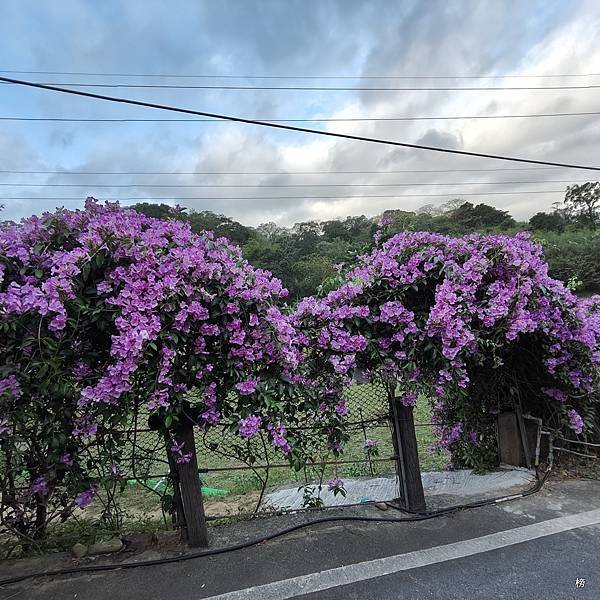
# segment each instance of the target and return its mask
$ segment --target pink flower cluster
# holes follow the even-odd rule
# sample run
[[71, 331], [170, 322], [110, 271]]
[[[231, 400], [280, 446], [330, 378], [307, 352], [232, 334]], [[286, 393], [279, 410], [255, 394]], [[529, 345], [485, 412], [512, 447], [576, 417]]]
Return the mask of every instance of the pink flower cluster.
[[[240, 428], [240, 434], [250, 435], [256, 426], [266, 429], [273, 444], [287, 454], [293, 452], [282, 424], [297, 412], [297, 402], [305, 377], [300, 333], [279, 306], [287, 294], [280, 281], [261, 269], [255, 269], [242, 257], [240, 249], [206, 231], [196, 235], [184, 222], [153, 219], [114, 204], [101, 205], [89, 198], [84, 211], [59, 211], [0, 228], [0, 256], [6, 258], [0, 278], [0, 320], [29, 319], [42, 334], [81, 351], [71, 369], [71, 384], [80, 391], [79, 420], [73, 434], [80, 439], [96, 435], [98, 415], [130, 410], [131, 404], [144, 397], [149, 410], [168, 412], [185, 402], [191, 402], [203, 429], [220, 424], [224, 417], [242, 419], [250, 413], [260, 419]], [[331, 341], [337, 348], [363, 349], [366, 343], [362, 336], [350, 336], [340, 329]], [[0, 394], [7, 390], [17, 395], [19, 366], [15, 364], [15, 373], [0, 381]], [[332, 398], [332, 406], [337, 405], [336, 423], [346, 409]], [[99, 315], [107, 322], [101, 335], [95, 325]], [[91, 327], [82, 325], [89, 314]], [[319, 413], [316, 400], [311, 413]], [[310, 383], [317, 397], [315, 382]]]
[[241, 437], [248, 438], [253, 437], [258, 431], [260, 427], [261, 423], [261, 417], [255, 415], [251, 415], [239, 421], [239, 434]]
[[95, 497], [97, 493], [96, 488], [92, 487], [77, 495], [74, 501], [75, 505], [81, 509], [86, 508], [92, 502]]
[[[78, 450], [96, 441], [110, 445], [106, 430], [124, 421], [141, 402], [165, 426], [176, 427], [185, 412], [203, 429], [237, 422], [241, 438], [250, 438], [262, 430], [272, 445], [296, 464], [306, 460], [309, 446], [303, 443], [300, 425], [317, 418], [328, 443], [340, 445], [342, 416], [348, 408], [333, 395], [321, 394], [318, 382], [308, 376], [301, 335], [281, 306], [287, 295], [280, 281], [264, 270], [253, 268], [242, 256], [240, 249], [207, 231], [196, 235], [183, 221], [154, 219], [109, 203], [102, 205], [89, 198], [83, 211], [60, 210], [14, 223], [0, 224], [0, 322], [4, 335], [0, 350], [0, 434], [3, 448], [13, 446], [11, 470], [19, 474], [26, 468], [31, 474], [29, 494], [15, 501], [10, 513], [19, 527], [35, 526], [30, 514], [40, 497], [64, 511], [91, 503], [98, 471], [90, 473]], [[191, 451], [174, 441], [168, 450], [179, 464], [192, 460]], [[119, 479], [119, 471], [109, 459], [98, 470]], [[358, 348], [365, 344], [361, 337], [350, 341]], [[55, 420], [51, 427], [45, 423], [51, 413]], [[318, 409], [322, 401], [329, 407], [324, 413]], [[42, 448], [27, 455], [21, 449]], [[340, 344], [347, 344], [341, 331]], [[27, 431], [33, 420], [35, 431]]]
[[[462, 423], [464, 408], [478, 396], [471, 383], [482, 367], [501, 370], [515, 348], [533, 346], [535, 367], [527, 392], [533, 387], [543, 402], [557, 401], [565, 412], [573, 405], [585, 411], [585, 403], [592, 402], [598, 381], [600, 334], [598, 299], [581, 303], [562, 283], [550, 278], [541, 248], [522, 233], [514, 237], [470, 235], [458, 239], [431, 233], [400, 233], [359, 258], [357, 266], [346, 272], [343, 285], [321, 298], [306, 298], [300, 302], [294, 316], [295, 324], [303, 333], [306, 352], [319, 367], [322, 379], [333, 390], [349, 384], [355, 368], [367, 373], [372, 378], [400, 384], [402, 403], [411, 406], [421, 392], [433, 397], [434, 416], [442, 424], [438, 429], [442, 445], [447, 447], [460, 440], [472, 441]], [[562, 423], [580, 431], [580, 422], [570, 417]]]
[[180, 443], [174, 443], [170, 448], [170, 452], [174, 455], [176, 464], [187, 464], [192, 460], [193, 456], [191, 452], [184, 452], [184, 443], [182, 442]]

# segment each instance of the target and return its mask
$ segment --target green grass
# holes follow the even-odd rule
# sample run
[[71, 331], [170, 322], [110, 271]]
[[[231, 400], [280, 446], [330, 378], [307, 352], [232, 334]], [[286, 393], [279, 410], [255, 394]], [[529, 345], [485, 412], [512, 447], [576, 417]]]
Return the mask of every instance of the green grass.
[[[389, 476], [394, 474], [392, 434], [388, 424], [386, 420], [380, 425], [368, 425], [354, 429], [338, 461], [357, 461], [351, 464], [315, 466], [296, 472], [287, 465], [285, 457], [266, 443], [268, 462], [272, 465], [286, 465], [282, 468], [271, 467], [268, 474], [267, 490], [282, 486], [300, 486], [329, 479], [335, 475], [343, 479], [359, 477]], [[262, 467], [256, 469], [260, 478], [251, 470], [210, 471], [201, 475], [202, 486], [227, 490], [227, 495], [204, 496], [208, 516], [228, 515], [232, 517], [255, 510], [267, 470]], [[123, 513], [122, 531], [155, 531], [167, 528], [171, 525], [163, 519], [160, 495], [148, 490], [139, 484], [127, 484], [118, 501]], [[51, 528], [41, 550], [53, 551], [70, 548], [76, 541], [91, 543], [118, 535], [100, 521], [101, 506], [97, 500], [84, 512], [78, 511], [78, 516]], [[231, 454], [231, 443], [240, 443], [237, 436], [214, 429], [204, 437], [200, 432], [196, 439], [198, 463], [201, 469], [216, 469], [245, 466], [239, 459], [209, 451], [206, 444], [216, 444], [221, 451]], [[387, 403], [382, 391], [374, 386], [365, 384], [355, 386], [348, 391], [349, 421], [368, 420], [386, 413]], [[140, 464], [137, 473], [138, 477], [155, 476], [168, 473], [167, 466], [159, 460], [163, 458], [164, 448], [155, 432], [146, 432], [138, 436], [136, 444], [150, 451], [149, 457]], [[426, 450], [434, 440], [430, 426], [416, 426], [416, 434], [422, 471], [442, 470], [446, 460], [437, 453], [430, 453]], [[414, 412], [415, 424], [429, 423], [431, 417], [426, 399], [420, 397]], [[390, 460], [368, 462], [363, 443], [368, 438], [377, 440], [378, 458]], [[323, 454], [321, 460], [335, 460], [332, 454]], [[255, 441], [255, 450], [264, 451], [262, 445]], [[256, 464], [265, 465], [264, 455]], [[0, 556], [5, 546], [0, 540]]]
[[[201, 474], [202, 486], [227, 490], [229, 496], [242, 496], [251, 492], [258, 492], [262, 486], [261, 480], [267, 480], [267, 487], [272, 488], [287, 485], [301, 485], [338, 476], [342, 478], [390, 475], [396, 471], [391, 457], [394, 453], [391, 431], [387, 421], [380, 425], [366, 425], [363, 429], [359, 427], [353, 431], [338, 461], [358, 461], [354, 464], [314, 466], [298, 472], [287, 466], [285, 457], [266, 443], [267, 454], [259, 441], [252, 442], [253, 451], [257, 456], [255, 463], [256, 473], [248, 469], [234, 471], [233, 467], [248, 467], [245, 463], [234, 456], [231, 444], [239, 444], [239, 437], [215, 428], [204, 436], [199, 432], [196, 440], [198, 465], [209, 472]], [[383, 415], [387, 409], [383, 390], [367, 384], [353, 386], [348, 392], [349, 421], [367, 420]], [[417, 425], [416, 431], [421, 467], [423, 471], [444, 469], [445, 459], [437, 453], [430, 453], [426, 450], [434, 440], [430, 426]], [[415, 409], [414, 418], [416, 424], [429, 423], [431, 417], [426, 398], [420, 398]], [[369, 438], [377, 440], [378, 455], [372, 463], [368, 461], [364, 449], [364, 441]], [[143, 466], [148, 474], [155, 475], [167, 472], [166, 465], [151, 461]], [[148, 432], [139, 437], [138, 444], [153, 447], [156, 434]], [[223, 498], [219, 496], [206, 496], [207, 505], [222, 503]], [[320, 461], [334, 461], [332, 454], [322, 454]], [[273, 466], [269, 469], [259, 466], [267, 463], [284, 467]], [[216, 445], [217, 451], [207, 449], [212, 444]], [[139, 488], [140, 497], [148, 493]], [[128, 493], [125, 499], [129, 505], [131, 500]], [[147, 500], [140, 504], [147, 505]], [[390, 459], [384, 462], [379, 459]]]
[[[270, 488], [287, 484], [302, 485], [308, 482], [317, 480], [321, 477], [325, 480], [335, 475], [342, 478], [376, 476], [393, 474], [395, 469], [393, 461], [380, 462], [379, 460], [369, 463], [364, 450], [364, 441], [369, 438], [377, 440], [378, 454], [377, 459], [391, 459], [394, 453], [391, 432], [387, 422], [379, 426], [367, 425], [364, 430], [354, 431], [349, 440], [344, 446], [339, 461], [359, 461], [354, 464], [345, 464], [337, 466], [327, 465], [324, 469], [315, 467], [296, 473], [290, 467], [270, 469], [268, 484]], [[228, 490], [233, 495], [243, 494], [261, 487], [260, 481], [252, 471], [218, 471], [204, 474], [202, 478], [204, 485]], [[416, 431], [421, 467], [423, 471], [444, 469], [445, 460], [436, 453], [430, 453], [426, 451], [434, 440], [430, 426], [417, 426]], [[375, 402], [370, 403], [371, 409], [361, 409], [360, 397], [364, 397], [364, 390], [372, 386], [362, 385], [351, 389], [348, 395], [349, 412], [348, 421], [355, 421], [381, 415], [386, 406], [380, 398], [378, 407]], [[204, 450], [202, 445], [198, 443], [198, 461], [201, 468], [214, 468], [242, 466], [242, 462], [234, 458], [226, 458]], [[430, 413], [425, 399], [420, 399], [415, 410], [415, 423], [430, 423]], [[281, 464], [286, 462], [285, 458], [275, 451], [269, 450], [270, 463]], [[208, 435], [210, 442], [222, 437], [217, 431]], [[265, 469], [256, 469], [261, 477], [265, 477]], [[326, 460], [334, 460], [333, 455], [322, 457]], [[264, 465], [264, 459], [256, 462]], [[357, 413], [362, 410], [362, 415]]]
[[[256, 456], [255, 465], [256, 473], [234, 455], [233, 446], [240, 445], [240, 437], [216, 427], [204, 435], [199, 431], [196, 437], [197, 457], [200, 468], [209, 470], [201, 475], [203, 487], [217, 488], [228, 491], [226, 499], [221, 496], [204, 496], [208, 514], [248, 512], [254, 511], [264, 480], [268, 489], [289, 485], [300, 486], [329, 479], [334, 476], [345, 478], [391, 475], [396, 471], [392, 458], [394, 452], [389, 424], [385, 421], [380, 424], [355, 427], [338, 460], [343, 462], [356, 461], [352, 464], [313, 466], [298, 472], [288, 466], [286, 458], [266, 441], [265, 446], [256, 438], [250, 443]], [[366, 421], [387, 414], [387, 401], [383, 390], [373, 385], [365, 384], [354, 386], [348, 390], [349, 422]], [[430, 453], [426, 450], [434, 440], [430, 426], [422, 426], [418, 424], [429, 423], [431, 417], [426, 398], [419, 398], [414, 415], [421, 469], [425, 471], [444, 469], [445, 459], [437, 453]], [[140, 484], [128, 487], [122, 499], [123, 507], [134, 514], [160, 514], [159, 496], [146, 491]], [[163, 448], [157, 445], [158, 435], [152, 431], [138, 435], [137, 444], [148, 449], [160, 447], [138, 470], [138, 478], [142, 472], [154, 476], [168, 472], [166, 465], [152, 458], [162, 459]], [[365, 439], [377, 439], [378, 455], [373, 462], [368, 461], [364, 448]], [[324, 453], [316, 461], [330, 461], [335, 459], [331, 453]], [[211, 444], [216, 446], [216, 451], [210, 451]], [[261, 465], [271, 464], [268, 470]]]

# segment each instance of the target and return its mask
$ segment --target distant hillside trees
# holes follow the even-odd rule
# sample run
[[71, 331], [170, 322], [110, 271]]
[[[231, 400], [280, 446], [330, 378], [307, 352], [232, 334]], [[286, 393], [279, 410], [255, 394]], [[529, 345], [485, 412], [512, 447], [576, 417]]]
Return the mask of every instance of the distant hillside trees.
[[271, 222], [254, 227], [246, 226], [224, 215], [206, 211], [199, 212], [174, 209], [166, 204], [137, 203], [134, 208], [148, 216], [188, 221], [195, 233], [205, 229], [211, 230], [241, 246], [245, 257], [256, 267], [269, 270], [289, 288], [291, 301], [314, 293], [319, 285], [337, 273], [336, 265], [350, 262], [355, 255], [366, 251], [373, 246], [373, 236], [383, 215], [390, 223], [387, 228], [391, 235], [402, 232], [430, 231], [455, 236], [473, 232], [490, 233], [501, 232], [511, 234], [528, 228], [543, 243], [552, 276], [565, 281], [576, 275], [583, 283], [581, 292], [600, 292], [600, 236], [589, 227], [598, 223], [598, 200], [600, 184], [590, 183], [569, 188], [564, 202], [557, 203], [551, 212], [538, 212], [526, 223], [518, 223], [508, 212], [483, 203], [474, 204], [456, 197], [441, 205], [428, 204], [414, 211], [395, 209], [387, 210], [380, 216], [372, 218], [361, 215], [323, 221], [315, 220], [297, 223], [290, 227], [283, 227]]
[[565, 218], [558, 212], [556, 211], [552, 213], [539, 212], [530, 218], [529, 223], [530, 227], [535, 230], [546, 231], [563, 232], [565, 225]]
[[567, 187], [564, 203], [567, 210], [572, 219], [583, 225], [595, 230], [600, 220], [600, 182], [588, 182], [580, 185], [575, 185]]

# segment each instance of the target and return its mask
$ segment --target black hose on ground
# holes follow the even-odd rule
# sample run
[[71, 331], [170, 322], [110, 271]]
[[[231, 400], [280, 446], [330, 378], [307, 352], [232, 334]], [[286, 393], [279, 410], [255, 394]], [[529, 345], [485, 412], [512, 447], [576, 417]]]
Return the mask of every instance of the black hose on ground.
[[[458, 505], [438, 510], [419, 513], [413, 513], [409, 516], [401, 518], [379, 517], [364, 517], [352, 515], [324, 517], [290, 527], [250, 541], [226, 547], [192, 553], [174, 557], [116, 564], [96, 565], [89, 565], [28, 574], [0, 580], [0, 586], [18, 583], [28, 579], [44, 577], [53, 577], [84, 573], [90, 573], [155, 566], [185, 561], [210, 556], [214, 556], [244, 549], [281, 537], [302, 529], [325, 523], [344, 522], [403, 523], [423, 521], [455, 513], [464, 510], [492, 505], [533, 495], [541, 490], [549, 474], [549, 468], [538, 481], [529, 489], [514, 495], [505, 496]], [[387, 503], [390, 507], [409, 512], [392, 503]]]

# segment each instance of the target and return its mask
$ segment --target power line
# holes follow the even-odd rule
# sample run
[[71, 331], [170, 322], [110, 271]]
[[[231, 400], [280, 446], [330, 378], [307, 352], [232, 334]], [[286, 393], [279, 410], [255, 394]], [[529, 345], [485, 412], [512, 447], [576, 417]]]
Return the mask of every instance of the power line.
[[567, 183], [571, 184], [576, 183], [572, 179], [566, 180], [501, 181], [495, 182], [476, 181], [466, 182], [415, 182], [371, 183], [329, 183], [267, 184], [168, 184], [147, 184], [139, 183], [117, 184], [100, 184], [82, 183], [78, 184], [66, 183], [44, 183], [46, 184], [0, 182], [0, 187], [21, 187], [64, 188], [80, 187], [101, 188], [179, 188], [183, 189], [192, 188], [302, 188], [325, 187], [402, 187], [425, 186], [448, 186], [471, 185], [515, 185], [528, 184]]
[[[330, 91], [338, 92], [343, 91], [375, 91], [379, 92], [418, 91], [513, 91], [558, 90], [579, 90], [600, 88], [600, 84], [572, 85], [528, 86], [478, 86], [458, 87], [454, 86], [442, 87], [383, 87], [301, 86], [297, 85], [293, 86], [216, 85], [188, 85], [166, 84], [141, 84], [60, 82], [39, 82], [39, 85], [48, 86], [67, 86], [71, 89], [108, 88], [113, 89], [117, 88], [124, 89], [156, 89], [203, 90], [240, 91], [319, 91], [323, 92]], [[12, 81], [4, 81], [8, 84], [12, 84]]]
[[238, 117], [188, 109], [166, 105], [125, 98], [103, 95], [77, 90], [69, 89], [37, 83], [3, 77], [0, 77], [0, 81], [67, 94], [96, 99], [117, 103], [140, 106], [173, 112], [224, 119], [233, 122], [249, 124], [283, 130], [357, 141], [362, 141], [398, 147], [425, 150], [443, 153], [531, 164], [574, 168], [586, 170], [600, 171], [600, 167], [589, 166], [538, 160], [453, 149], [374, 138], [319, 130], [275, 123], [269, 123]]
[[225, 79], [324, 79], [339, 80], [370, 79], [383, 80], [388, 79], [397, 80], [450, 79], [493, 79], [516, 78], [555, 78], [578, 77], [591, 77], [600, 76], [600, 73], [541, 74], [467, 75], [346, 75], [342, 76], [322, 75], [247, 75], [223, 74], [219, 75], [211, 74], [166, 74], [144, 73], [112, 73], [72, 71], [43, 71], [21, 70], [0, 70], [0, 73], [13, 74], [58, 75], [81, 76], [124, 77], [165, 78]]
[[[321, 199], [373, 198], [394, 198], [399, 199], [417, 197], [451, 197], [474, 196], [509, 195], [519, 195], [542, 194], [559, 193], [564, 194], [564, 190], [534, 190], [530, 191], [486, 192], [473, 192], [461, 193], [457, 192], [438, 194], [428, 194], [364, 195], [319, 196], [309, 195], [281, 196], [205, 196], [197, 197], [193, 196], [173, 197], [122, 197], [117, 199], [123, 201], [160, 201], [171, 200], [175, 201], [198, 200], [276, 200]], [[72, 197], [66, 197], [58, 196], [54, 197], [34, 196], [12, 196], [10, 197], [0, 197], [1, 201], [12, 200], [52, 200], [65, 201], [82, 200], [82, 196]]]
[[484, 172], [553, 170], [564, 167], [502, 167], [497, 168], [455, 169], [416, 169], [381, 171], [360, 171], [356, 170], [344, 171], [230, 171], [190, 171], [186, 172], [158, 171], [77, 171], [25, 170], [0, 170], [2, 174], [49, 174], [72, 175], [299, 175], [364, 174], [385, 175], [407, 173], [442, 173], [465, 172]]
[[[431, 116], [383, 117], [315, 118], [297, 118], [275, 119], [251, 118], [259, 121], [277, 123], [304, 122], [391, 122], [418, 121], [445, 120], [470, 120], [493, 119], [534, 118], [589, 116], [595, 116], [600, 115], [600, 111], [584, 111], [580, 112], [533, 113], [515, 114], [489, 115], [465, 115]], [[0, 117], [0, 121], [50, 122], [113, 122], [117, 123], [130, 122], [152, 122], [187, 123], [191, 122], [222, 123], [227, 122], [217, 118], [196, 119], [162, 119], [140, 118], [75, 118], [53, 117]]]

